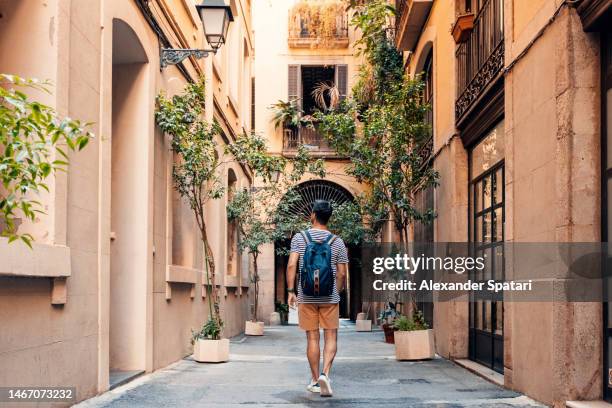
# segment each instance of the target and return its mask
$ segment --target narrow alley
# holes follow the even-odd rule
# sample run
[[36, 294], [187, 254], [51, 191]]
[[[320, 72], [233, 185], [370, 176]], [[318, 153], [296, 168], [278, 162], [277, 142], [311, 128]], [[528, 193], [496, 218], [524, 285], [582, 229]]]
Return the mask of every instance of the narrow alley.
[[188, 357], [164, 369], [137, 379], [126, 385], [80, 404], [78, 408], [121, 407], [212, 407], [224, 406], [293, 407], [328, 406], [339, 407], [418, 407], [422, 406], [451, 407], [519, 407], [541, 406], [523, 395], [494, 385], [447, 360], [439, 358], [430, 361], [400, 362], [395, 361], [393, 346], [383, 342], [383, 332], [356, 332], [351, 322], [342, 320], [339, 332], [339, 350], [331, 376], [334, 393], [333, 398], [324, 398], [306, 391], [308, 369], [304, 351], [303, 333], [295, 326], [266, 327], [266, 335], [261, 337], [237, 337], [232, 339], [230, 362], [223, 364], [198, 364]]

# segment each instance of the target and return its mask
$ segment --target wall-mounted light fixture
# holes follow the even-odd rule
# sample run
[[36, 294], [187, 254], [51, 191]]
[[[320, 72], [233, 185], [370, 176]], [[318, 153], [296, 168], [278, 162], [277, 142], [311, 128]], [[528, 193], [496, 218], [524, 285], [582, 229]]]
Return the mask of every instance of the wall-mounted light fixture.
[[233, 14], [229, 5], [226, 5], [224, 0], [203, 0], [201, 4], [195, 5], [203, 25], [204, 33], [211, 49], [176, 49], [162, 48], [160, 58], [161, 69], [169, 65], [175, 65], [192, 55], [198, 59], [207, 57], [212, 51], [213, 55], [226, 41], [229, 25], [233, 20]]

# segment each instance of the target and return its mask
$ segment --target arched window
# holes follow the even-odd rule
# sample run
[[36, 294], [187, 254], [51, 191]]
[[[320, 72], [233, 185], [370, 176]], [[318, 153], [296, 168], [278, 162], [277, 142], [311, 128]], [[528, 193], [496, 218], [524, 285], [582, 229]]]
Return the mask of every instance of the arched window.
[[[239, 240], [237, 224], [235, 220], [229, 221], [228, 219], [227, 230], [227, 266], [226, 273], [230, 276], [239, 276], [240, 260], [238, 245], [238, 238]], [[228, 202], [231, 202], [234, 197], [237, 185], [237, 178], [235, 173], [231, 168], [228, 172], [227, 183], [227, 196]]]

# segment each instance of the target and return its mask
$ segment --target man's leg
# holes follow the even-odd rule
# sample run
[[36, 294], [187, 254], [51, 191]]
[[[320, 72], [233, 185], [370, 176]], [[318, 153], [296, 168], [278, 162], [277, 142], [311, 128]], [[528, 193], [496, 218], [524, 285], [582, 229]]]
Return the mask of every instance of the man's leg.
[[308, 361], [310, 366], [312, 379], [316, 382], [319, 376], [320, 352], [319, 337], [320, 339], [319, 330], [310, 330], [306, 331], [307, 341], [307, 355]]
[[337, 351], [337, 329], [324, 329], [324, 340], [323, 363], [323, 373], [329, 378], [331, 368]]

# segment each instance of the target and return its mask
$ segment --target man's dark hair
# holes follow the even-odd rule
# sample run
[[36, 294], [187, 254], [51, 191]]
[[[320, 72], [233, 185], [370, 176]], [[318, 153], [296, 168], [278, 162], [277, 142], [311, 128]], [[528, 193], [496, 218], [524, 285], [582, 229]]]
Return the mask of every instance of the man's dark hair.
[[324, 200], [316, 200], [313, 205], [312, 209], [312, 213], [314, 214], [316, 219], [320, 224], [327, 225], [328, 222], [333, 212], [332, 207], [328, 201]]

